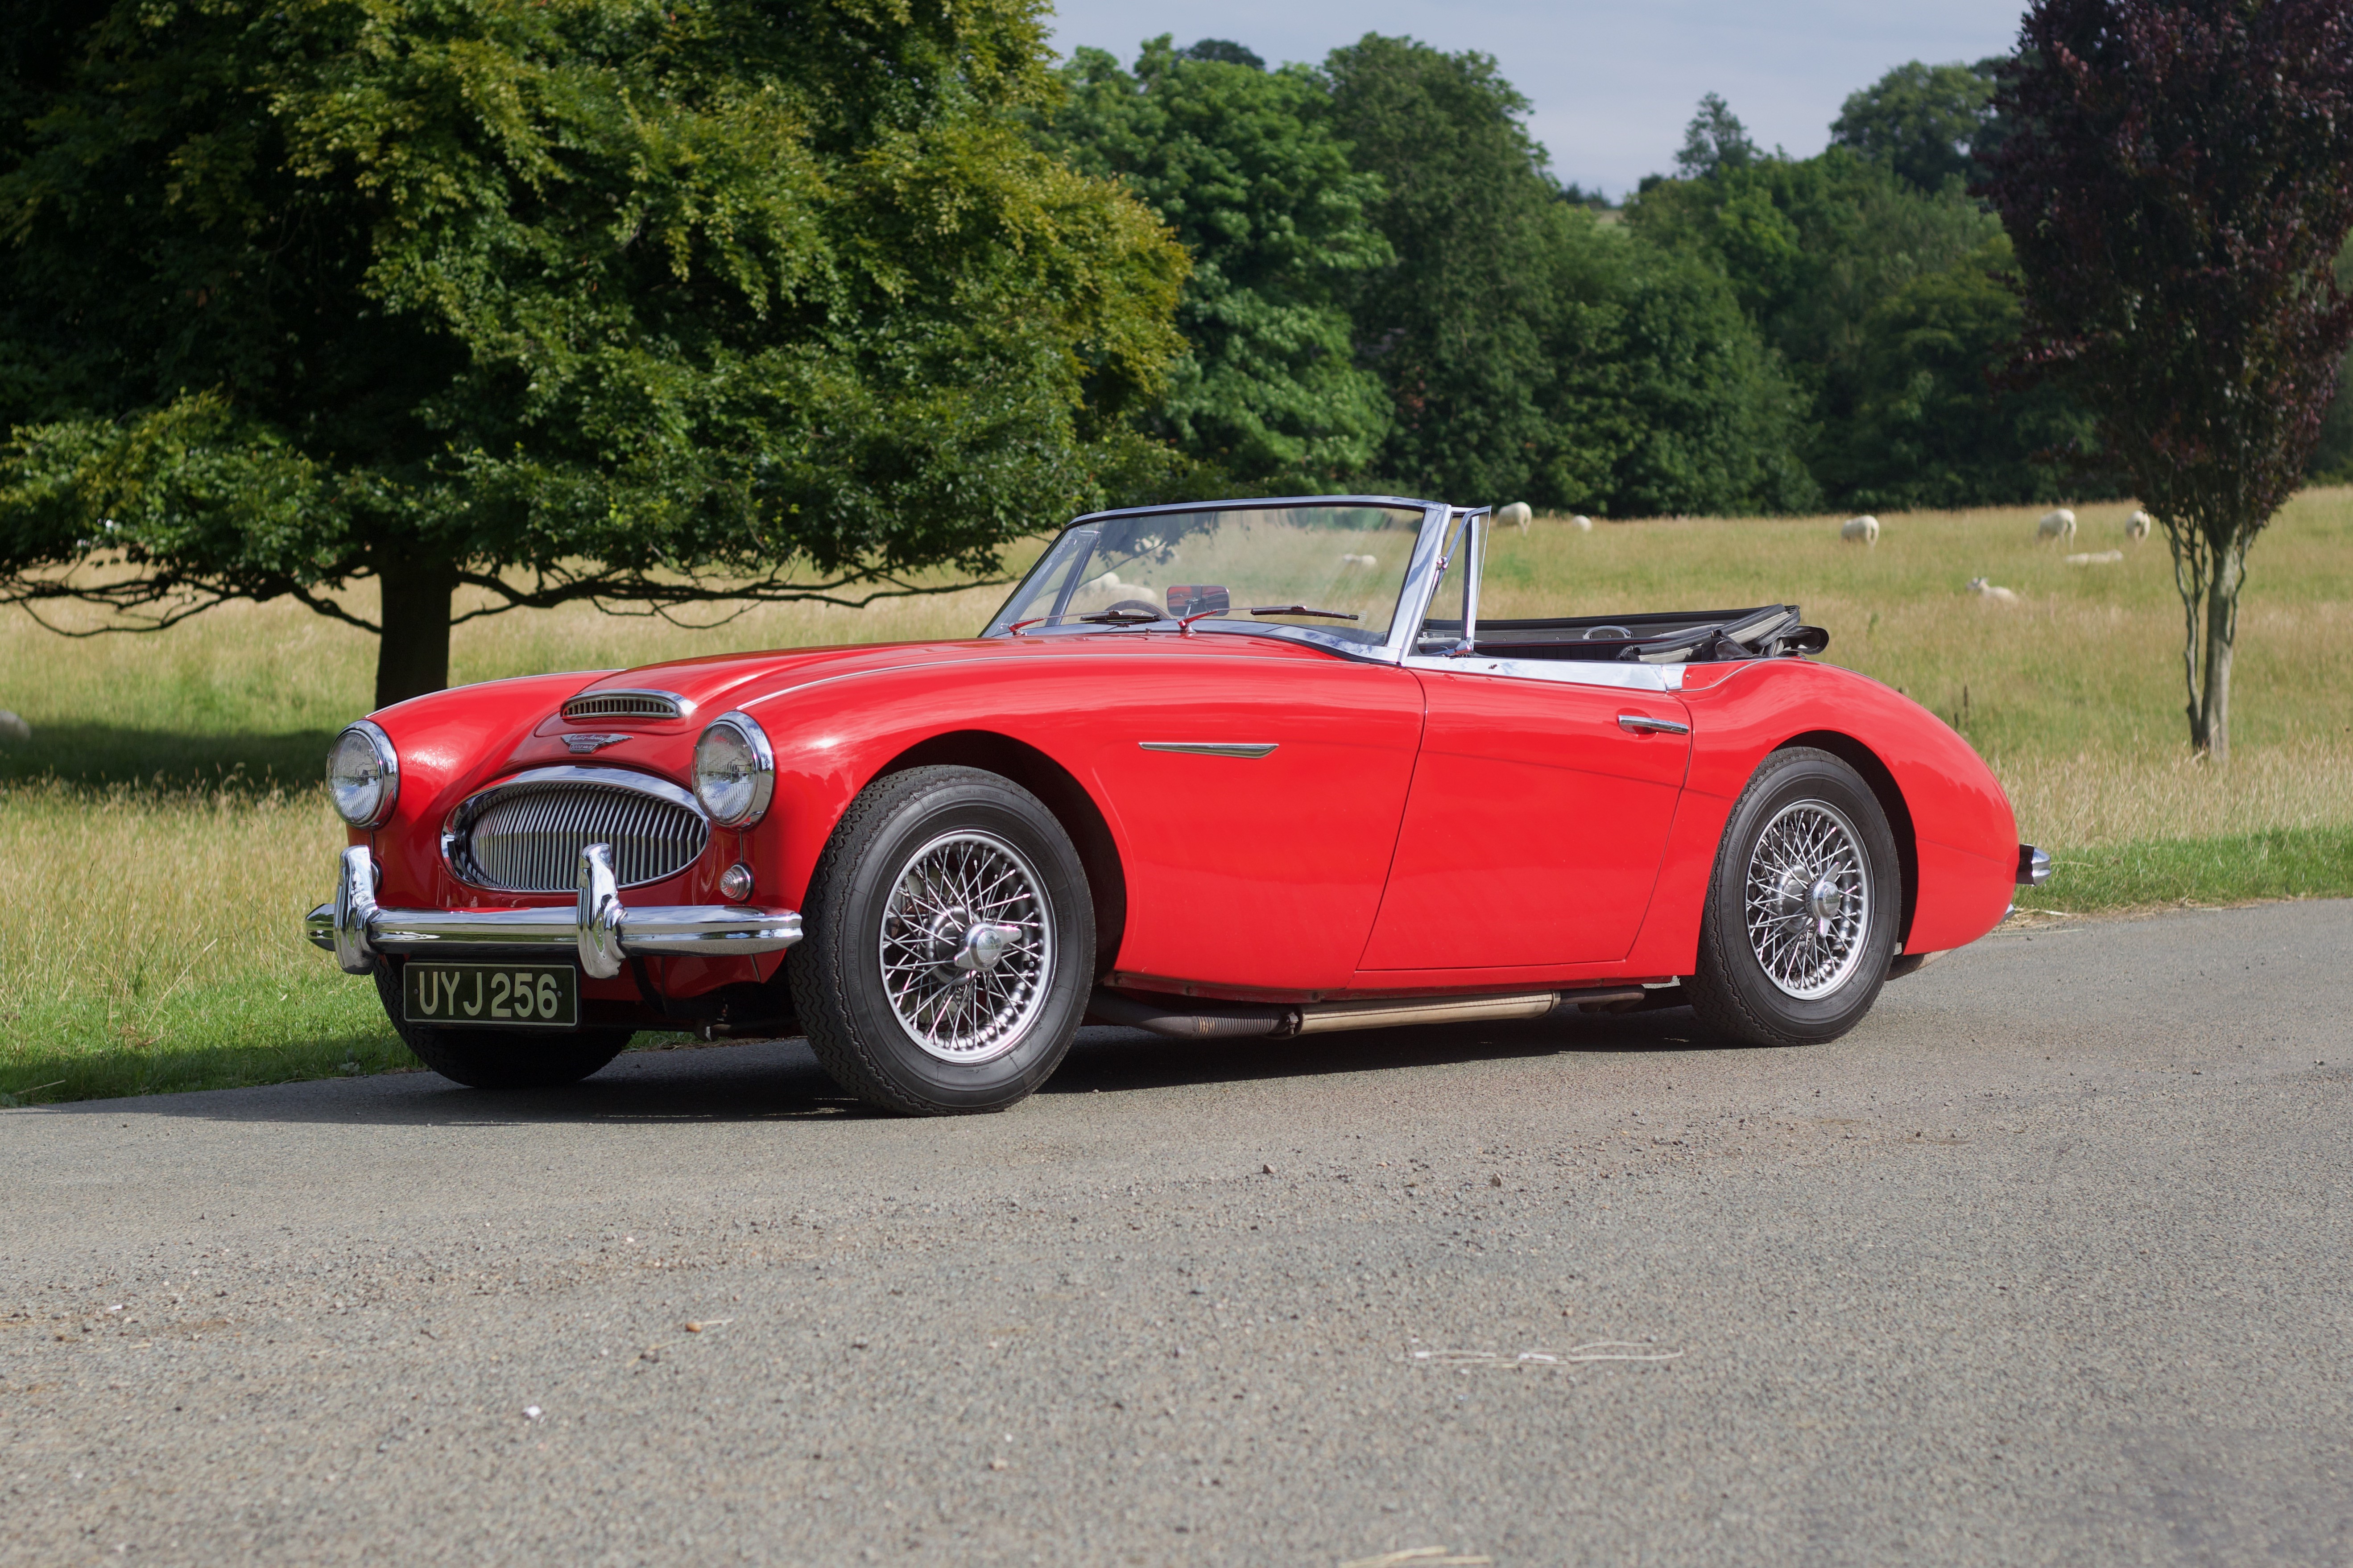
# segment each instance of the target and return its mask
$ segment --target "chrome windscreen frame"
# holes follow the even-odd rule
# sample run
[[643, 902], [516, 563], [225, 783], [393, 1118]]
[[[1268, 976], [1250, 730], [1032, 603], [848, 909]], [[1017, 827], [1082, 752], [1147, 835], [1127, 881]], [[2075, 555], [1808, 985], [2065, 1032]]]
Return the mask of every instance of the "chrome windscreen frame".
[[[1219, 635], [1268, 636], [1304, 643], [1347, 658], [1372, 662], [1400, 663], [1409, 651], [1431, 595], [1430, 578], [1453, 520], [1469, 515], [1468, 510], [1416, 498], [1381, 495], [1324, 495], [1237, 499], [1137, 507], [1086, 514], [1071, 521], [1062, 532], [1103, 522], [1165, 514], [1343, 505], [1421, 510], [1422, 517], [1387, 638], [1381, 643], [1356, 642], [1314, 627], [1211, 620], [1197, 621], [1192, 630]], [[1013, 589], [980, 635], [987, 638], [1007, 635], [1001, 621], [1052, 553], [1051, 547]], [[1062, 635], [1101, 635], [1104, 628], [1086, 627], [1074, 631], [1054, 628]], [[1489, 509], [1476, 509], [1482, 517]]]

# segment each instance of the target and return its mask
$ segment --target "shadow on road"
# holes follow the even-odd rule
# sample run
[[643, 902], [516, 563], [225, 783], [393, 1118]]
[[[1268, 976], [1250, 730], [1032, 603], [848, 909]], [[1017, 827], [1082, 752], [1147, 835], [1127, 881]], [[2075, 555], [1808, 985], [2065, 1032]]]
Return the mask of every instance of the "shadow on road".
[[[463, 1088], [427, 1071], [153, 1097], [140, 1105], [142, 1113], [229, 1121], [473, 1125], [559, 1123], [807, 1121], [881, 1116], [843, 1092], [821, 1068], [804, 1040], [793, 1039], [628, 1053], [581, 1084], [546, 1090], [486, 1091]], [[1104, 1094], [1407, 1069], [1581, 1052], [1648, 1054], [1714, 1046], [1697, 1038], [1688, 1010], [1671, 1010], [1625, 1017], [1370, 1031], [1286, 1040], [1176, 1041], [1117, 1028], [1084, 1028], [1065, 1063], [1041, 1092], [1046, 1095]], [[55, 1107], [48, 1115], [113, 1115], [123, 1102], [88, 1101]]]
[[1282, 1040], [1176, 1041], [1124, 1030], [1084, 1029], [1064, 1065], [1040, 1092], [1046, 1095], [1109, 1092], [1386, 1070], [1555, 1055], [1567, 1051], [1644, 1051], [1684, 1049], [1696, 1042], [1694, 1022], [1687, 1008], [1624, 1017], [1595, 1017], [1501, 1025], [1431, 1026], [1313, 1036]]

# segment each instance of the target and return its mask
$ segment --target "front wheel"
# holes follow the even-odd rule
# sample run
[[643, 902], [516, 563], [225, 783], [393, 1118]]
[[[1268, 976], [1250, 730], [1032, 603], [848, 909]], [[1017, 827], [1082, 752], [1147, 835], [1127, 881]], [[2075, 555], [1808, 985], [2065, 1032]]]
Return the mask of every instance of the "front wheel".
[[1059, 822], [1034, 795], [1003, 777], [970, 768], [930, 766], [892, 774], [870, 786], [846, 811], [819, 858], [804, 907], [805, 936], [788, 958], [794, 995], [814, 1054], [841, 1086], [870, 1102], [907, 1115], [997, 1110], [1031, 1094], [1057, 1068], [1074, 1038], [1091, 993], [1095, 941], [1092, 902], [1082, 862]]
[[1838, 1038], [1858, 1023], [1876, 1001], [1895, 945], [1902, 902], [1900, 865], [1893, 835], [1875, 796], [1853, 768], [1830, 752], [1799, 747], [1774, 752], [1760, 765], [1729, 816], [1703, 910], [1697, 968], [1688, 988], [1701, 1024], [1732, 1040], [1766, 1047], [1817, 1044]]
[[477, 1089], [503, 1089], [563, 1087], [587, 1078], [609, 1063], [628, 1046], [632, 1032], [622, 1028], [563, 1031], [450, 1027], [410, 1023], [406, 1020], [399, 971], [391, 963], [378, 960], [375, 977], [380, 999], [396, 1031], [427, 1068], [459, 1084]]

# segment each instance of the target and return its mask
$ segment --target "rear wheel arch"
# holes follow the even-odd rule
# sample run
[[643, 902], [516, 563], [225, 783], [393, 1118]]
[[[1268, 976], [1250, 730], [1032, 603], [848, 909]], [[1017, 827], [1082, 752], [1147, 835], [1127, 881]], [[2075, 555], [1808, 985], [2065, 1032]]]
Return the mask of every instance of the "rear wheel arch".
[[1898, 930], [1898, 952], [1908, 939], [1915, 914], [1919, 883], [1917, 847], [1913, 819], [1901, 788], [1885, 763], [1866, 744], [1842, 732], [1820, 731], [1792, 736], [1773, 749], [1778, 752], [1802, 747], [1831, 752], [1854, 769], [1871, 788], [1885, 817], [1896, 846], [1902, 888]]
[[1095, 980], [1109, 973], [1120, 949], [1127, 904], [1124, 871], [1113, 837], [1092, 795], [1067, 769], [1047, 753], [1011, 737], [987, 731], [958, 731], [932, 737], [896, 755], [877, 773], [873, 782], [913, 768], [939, 765], [968, 767], [1001, 775], [1029, 791], [1054, 816], [1078, 852], [1089, 885], [1096, 931]]

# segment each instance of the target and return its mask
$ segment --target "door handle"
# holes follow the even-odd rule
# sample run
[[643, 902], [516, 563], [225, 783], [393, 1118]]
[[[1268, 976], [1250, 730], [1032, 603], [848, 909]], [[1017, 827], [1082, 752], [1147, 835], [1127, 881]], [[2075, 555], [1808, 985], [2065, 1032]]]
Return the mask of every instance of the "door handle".
[[1690, 724], [1679, 721], [1660, 719], [1631, 712], [1621, 712], [1616, 720], [1620, 728], [1630, 733], [1641, 734], [1651, 733], [1687, 735], [1690, 731]]

